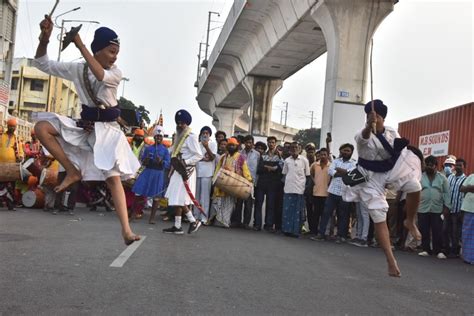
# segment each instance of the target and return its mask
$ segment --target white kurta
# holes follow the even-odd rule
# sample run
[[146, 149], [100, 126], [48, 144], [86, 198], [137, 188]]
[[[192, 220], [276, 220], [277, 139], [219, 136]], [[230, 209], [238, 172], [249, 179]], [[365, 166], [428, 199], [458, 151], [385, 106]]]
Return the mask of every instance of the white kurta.
[[[35, 121], [47, 121], [57, 130], [60, 135], [57, 139], [68, 157], [80, 170], [84, 181], [101, 181], [111, 176], [120, 176], [124, 179], [134, 176], [140, 167], [139, 162], [132, 152], [125, 136], [117, 122], [96, 122], [93, 132], [88, 132], [76, 126], [76, 122], [68, 117], [49, 112], [38, 112], [35, 117]], [[34, 65], [43, 72], [72, 81], [76, 87], [81, 103], [95, 108], [95, 105], [88, 95], [82, 80], [83, 63], [66, 63], [49, 60], [46, 55], [34, 60]], [[104, 77], [102, 81], [98, 81], [89, 69], [88, 75], [93, 91], [105, 107], [112, 107], [117, 105], [117, 88], [122, 77], [121, 71], [114, 65], [110, 70], [104, 70]]]
[[[361, 201], [367, 206], [369, 210], [377, 210], [388, 211], [388, 205], [385, 194], [386, 187], [398, 191], [409, 193], [421, 190], [421, 186], [419, 182], [421, 179], [421, 163], [418, 157], [410, 150], [404, 149], [401, 154], [392, 170], [385, 172], [373, 172], [365, 169], [360, 166], [356, 167], [368, 176], [368, 181], [364, 183], [351, 187], [345, 186], [343, 192], [343, 199], [346, 201]], [[369, 139], [364, 139], [360, 131], [355, 137], [359, 156], [367, 160], [379, 161], [388, 159], [390, 156], [376, 136], [372, 134]], [[390, 145], [393, 146], [395, 138], [400, 138], [399, 134], [391, 127], [385, 127], [385, 131], [384, 135]]]
[[[173, 206], [180, 206], [191, 205], [192, 201], [187, 192], [184, 186], [183, 180], [181, 176], [178, 172], [173, 172], [165, 196], [168, 200], [168, 205]], [[187, 166], [195, 166], [197, 162], [203, 158], [203, 154], [201, 150], [197, 135], [191, 132], [185, 141], [181, 149], [182, 158], [185, 162]], [[188, 183], [192, 193], [195, 195], [196, 187], [196, 173], [194, 168], [188, 180]]]

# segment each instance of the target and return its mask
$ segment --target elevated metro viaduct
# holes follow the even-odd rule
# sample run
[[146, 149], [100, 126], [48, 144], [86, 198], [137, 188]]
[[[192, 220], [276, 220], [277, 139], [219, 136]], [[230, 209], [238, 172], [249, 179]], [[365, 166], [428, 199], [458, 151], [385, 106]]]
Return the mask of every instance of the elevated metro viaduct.
[[215, 127], [231, 135], [234, 131], [235, 122], [239, 119], [248, 121], [248, 132], [257, 136], [269, 136], [273, 97], [281, 88], [284, 80], [326, 52], [328, 52], [322, 122], [321, 144], [328, 132], [332, 132], [334, 148], [338, 148], [340, 144], [353, 141], [354, 134], [363, 126], [364, 114], [361, 106], [370, 99], [368, 71], [371, 38], [379, 24], [392, 10], [397, 0], [235, 0], [227, 19], [197, 83], [197, 101], [202, 110], [213, 117]]

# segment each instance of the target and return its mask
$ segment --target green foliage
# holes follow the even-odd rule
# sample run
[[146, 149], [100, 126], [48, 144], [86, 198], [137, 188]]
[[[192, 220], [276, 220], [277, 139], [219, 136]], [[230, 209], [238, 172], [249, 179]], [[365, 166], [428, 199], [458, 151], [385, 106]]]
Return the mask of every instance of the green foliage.
[[151, 119], [150, 121], [149, 114], [150, 112], [147, 110], [146, 110], [145, 106], [141, 105], [139, 105], [137, 109], [136, 109], [138, 113], [140, 113], [141, 118], [148, 124], [150, 124]]
[[136, 109], [136, 107], [133, 102], [123, 97], [120, 97], [119, 101], [118, 99], [118, 104], [120, 108], [127, 109]]
[[299, 130], [297, 134], [293, 137], [293, 140], [298, 142], [302, 144], [304, 147], [307, 143], [311, 142], [315, 144], [316, 148], [320, 148], [320, 141], [321, 129], [319, 128], [311, 128], [309, 129], [305, 129]]
[[135, 106], [135, 104], [131, 101], [123, 97], [120, 97], [119, 101], [118, 99], [118, 104], [120, 108], [134, 110], [139, 113], [142, 120], [146, 122], [149, 125], [151, 120], [150, 120], [149, 116], [150, 112], [143, 105]]

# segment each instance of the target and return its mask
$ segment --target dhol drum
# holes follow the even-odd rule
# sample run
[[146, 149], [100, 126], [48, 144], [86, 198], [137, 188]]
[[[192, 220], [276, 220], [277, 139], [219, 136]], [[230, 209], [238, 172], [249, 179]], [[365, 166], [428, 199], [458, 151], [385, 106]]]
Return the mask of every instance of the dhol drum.
[[22, 202], [25, 207], [34, 208], [43, 208], [45, 203], [45, 197], [44, 192], [40, 189], [36, 189], [34, 190], [30, 190], [25, 192], [22, 197]]
[[213, 184], [220, 189], [226, 193], [236, 198], [244, 200], [248, 199], [251, 196], [253, 188], [253, 184], [249, 181], [243, 177], [231, 171], [221, 168], [214, 178]]
[[0, 177], [0, 182], [10, 182], [19, 180], [22, 181], [27, 181], [29, 174], [28, 175], [29, 172], [24, 169], [20, 163], [12, 162], [14, 163], [0, 163], [0, 170], [1, 168]]
[[44, 168], [44, 167], [40, 159], [38, 158], [30, 158], [24, 162], [23, 167], [25, 169], [32, 175], [38, 178], [41, 176], [41, 173]]
[[58, 185], [58, 172], [56, 169], [50, 168], [44, 168], [41, 173], [39, 185], [41, 186], [45, 186], [54, 187]]

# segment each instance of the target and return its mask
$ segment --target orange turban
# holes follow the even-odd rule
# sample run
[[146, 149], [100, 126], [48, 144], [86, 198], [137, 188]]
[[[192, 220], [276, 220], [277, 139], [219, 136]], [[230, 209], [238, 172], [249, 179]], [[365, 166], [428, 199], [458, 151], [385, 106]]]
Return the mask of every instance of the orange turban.
[[141, 136], [145, 136], [145, 133], [143, 129], [137, 129], [134, 131], [134, 135]]
[[7, 126], [17, 126], [17, 122], [16, 118], [13, 118], [13, 117], [7, 120]]
[[228, 139], [227, 144], [230, 145], [239, 145], [239, 144], [238, 140], [234, 137], [232, 137]]

